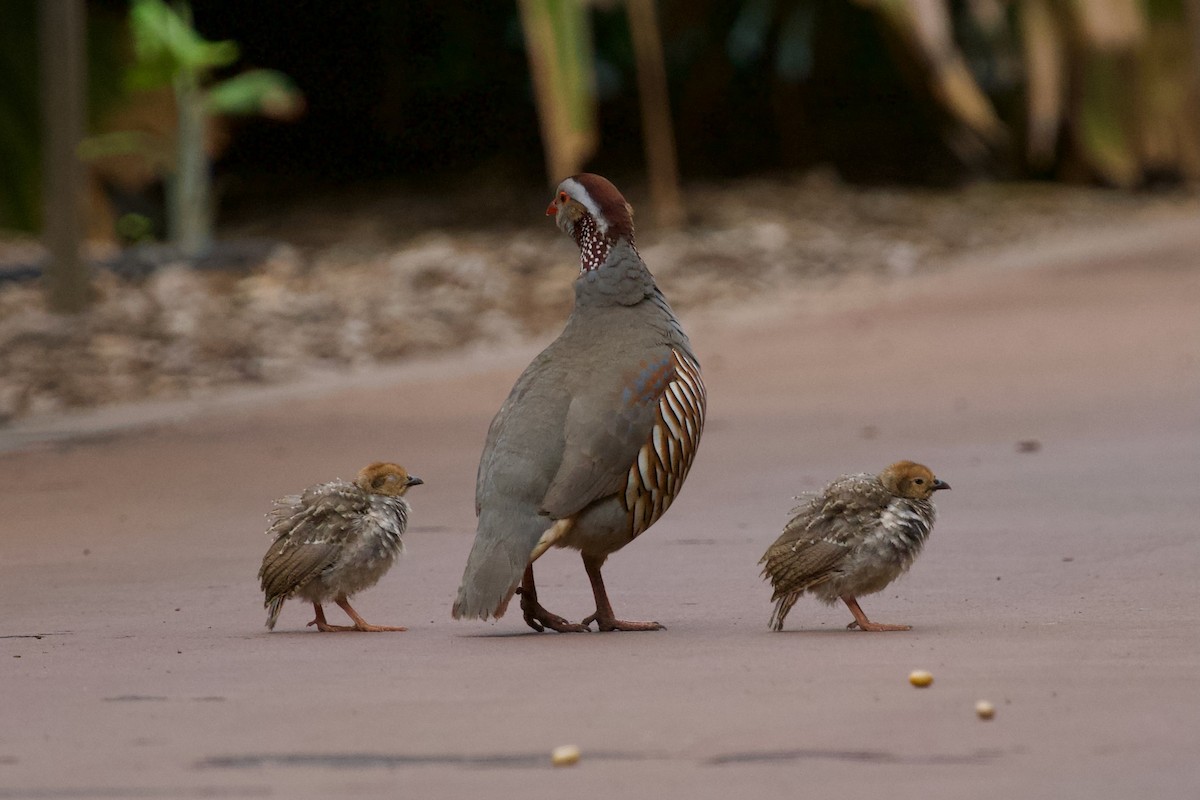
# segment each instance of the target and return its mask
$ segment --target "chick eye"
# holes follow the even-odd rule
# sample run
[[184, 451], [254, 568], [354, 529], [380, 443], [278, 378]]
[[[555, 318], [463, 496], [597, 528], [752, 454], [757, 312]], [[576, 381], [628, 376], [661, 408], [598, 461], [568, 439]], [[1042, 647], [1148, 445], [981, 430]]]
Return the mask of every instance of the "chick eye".
[[918, 485], [923, 485], [925, 482], [923, 478], [916, 478], [915, 480], [914, 478], [914, 483]]

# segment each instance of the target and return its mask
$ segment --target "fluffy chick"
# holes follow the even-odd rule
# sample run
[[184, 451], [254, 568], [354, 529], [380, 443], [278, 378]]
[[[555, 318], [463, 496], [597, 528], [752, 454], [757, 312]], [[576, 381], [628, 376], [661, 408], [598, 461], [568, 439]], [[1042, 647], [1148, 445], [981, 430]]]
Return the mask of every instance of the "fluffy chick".
[[[273, 630], [284, 601], [295, 596], [314, 604], [315, 619], [307, 624], [321, 631], [402, 631], [406, 628], [370, 625], [350, 606], [349, 597], [375, 584], [391, 567], [403, 549], [402, 541], [411, 508], [403, 496], [409, 488], [424, 482], [394, 463], [376, 462], [362, 469], [353, 484], [340, 480], [311, 486], [301, 494], [276, 499], [267, 532], [274, 538], [258, 573], [268, 612], [267, 627]], [[332, 600], [355, 622], [352, 626], [328, 625], [321, 605]]]
[[842, 476], [792, 510], [792, 518], [762, 558], [763, 576], [773, 584], [775, 607], [769, 624], [775, 630], [782, 630], [785, 617], [805, 590], [829, 605], [841, 598], [856, 619], [847, 627], [871, 631], [909, 630], [911, 626], [872, 623], [858, 605], [856, 597], [881, 591], [911, 566], [932, 530], [936, 514], [932, 499], [934, 491], [951, 488], [923, 465], [902, 460], [886, 468], [880, 475], [860, 474]]

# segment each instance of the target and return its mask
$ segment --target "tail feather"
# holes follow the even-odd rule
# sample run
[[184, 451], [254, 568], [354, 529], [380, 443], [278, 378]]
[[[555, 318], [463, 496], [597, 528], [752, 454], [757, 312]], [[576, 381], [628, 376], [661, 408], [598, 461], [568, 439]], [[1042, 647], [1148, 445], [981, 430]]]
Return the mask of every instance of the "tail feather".
[[265, 603], [268, 613], [266, 624], [269, 630], [273, 630], [275, 626], [283, 604], [286, 599], [286, 596], [276, 596]]
[[803, 593], [802, 590], [784, 594], [778, 598], [773, 611], [769, 625], [772, 630], [777, 631], [782, 631], [785, 618], [791, 609]]
[[519, 585], [534, 548], [552, 521], [537, 514], [522, 513], [512, 510], [501, 511], [486, 509], [481, 512], [475, 540], [469, 556], [452, 614], [455, 619], [502, 617], [509, 601]]

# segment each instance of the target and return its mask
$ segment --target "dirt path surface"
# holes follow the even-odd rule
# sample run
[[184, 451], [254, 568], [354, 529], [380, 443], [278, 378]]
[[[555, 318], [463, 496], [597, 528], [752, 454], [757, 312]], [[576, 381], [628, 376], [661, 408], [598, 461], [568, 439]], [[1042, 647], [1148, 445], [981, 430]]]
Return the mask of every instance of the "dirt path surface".
[[[1016, 268], [1001, 260], [901, 283], [877, 297], [782, 298], [770, 308], [688, 318], [710, 387], [710, 423], [686, 491], [655, 529], [610, 560], [605, 573], [618, 615], [657, 619], [670, 629], [658, 634], [534, 635], [513, 612], [496, 624], [452, 622], [448, 613], [473, 533], [473, 476], [487, 423], [532, 350], [466, 356], [398, 370], [348, 389], [276, 394], [180, 417], [158, 412], [150, 429], [75, 422], [68, 439], [37, 447], [51, 433], [28, 427], [0, 434], [0, 591], [5, 611], [0, 628], [0, 797], [596, 797], [723, 798], [747, 796], [1181, 798], [1200, 792], [1200, 652], [1196, 584], [1200, 560], [1196, 521], [1200, 463], [1200, 233], [1159, 247], [1112, 248], [1108, 255]], [[802, 600], [779, 635], [766, 630], [771, 606], [755, 562], [784, 523], [791, 496], [847, 471], [875, 470], [900, 457], [924, 461], [950, 483], [930, 545], [907, 577], [862, 604], [873, 620], [912, 623], [909, 634], [847, 632], [848, 611]], [[312, 611], [293, 601], [268, 635], [254, 574], [266, 545], [263, 516], [273, 498], [383, 458], [401, 461], [427, 482], [410, 494], [416, 512], [405, 561], [355, 605], [373, 623], [409, 625], [405, 634], [317, 634], [304, 627]], [[557, 550], [538, 562], [541, 600], [574, 620], [592, 611], [579, 557]], [[551, 748], [578, 743], [583, 760], [568, 770], [549, 766]], [[917, 667], [933, 671], [933, 687], [915, 690], [906, 678]], [[994, 721], [975, 718], [978, 699], [996, 704]]]

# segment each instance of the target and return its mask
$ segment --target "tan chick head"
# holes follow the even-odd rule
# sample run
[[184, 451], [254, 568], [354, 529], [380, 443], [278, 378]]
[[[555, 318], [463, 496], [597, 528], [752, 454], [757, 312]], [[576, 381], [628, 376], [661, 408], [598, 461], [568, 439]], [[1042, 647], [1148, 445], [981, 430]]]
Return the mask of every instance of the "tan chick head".
[[929, 468], [921, 464], [906, 460], [894, 463], [885, 469], [879, 476], [885, 488], [893, 495], [909, 499], [920, 500], [929, 499], [936, 490], [951, 489], [950, 485], [936, 478]]
[[356, 484], [363, 490], [369, 493], [399, 497], [404, 495], [409, 487], [424, 484], [421, 478], [414, 476], [410, 476], [404, 467], [391, 462], [375, 462], [361, 469], [356, 479]]

